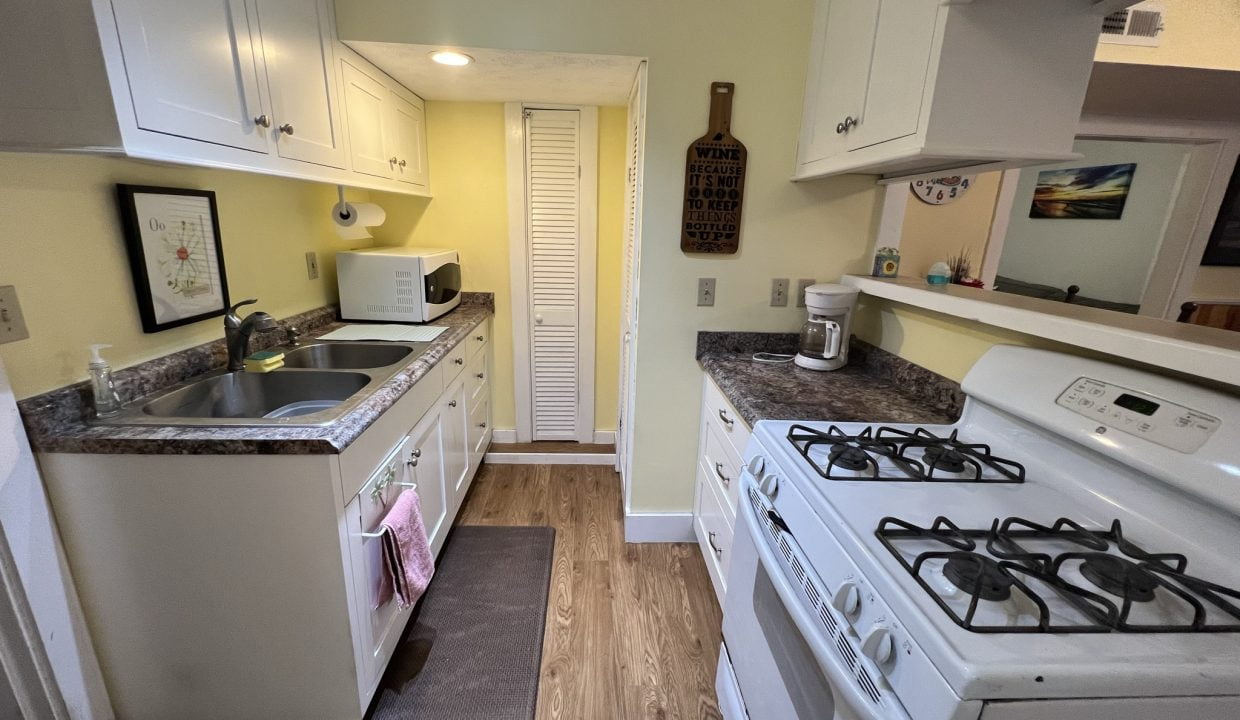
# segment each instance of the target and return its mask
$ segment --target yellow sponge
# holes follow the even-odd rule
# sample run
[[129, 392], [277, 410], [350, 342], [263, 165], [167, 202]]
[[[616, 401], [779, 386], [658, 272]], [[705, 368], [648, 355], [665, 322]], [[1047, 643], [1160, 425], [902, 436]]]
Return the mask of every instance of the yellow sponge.
[[261, 351], [252, 354], [244, 359], [244, 368], [246, 372], [266, 373], [284, 366], [284, 354], [279, 352]]

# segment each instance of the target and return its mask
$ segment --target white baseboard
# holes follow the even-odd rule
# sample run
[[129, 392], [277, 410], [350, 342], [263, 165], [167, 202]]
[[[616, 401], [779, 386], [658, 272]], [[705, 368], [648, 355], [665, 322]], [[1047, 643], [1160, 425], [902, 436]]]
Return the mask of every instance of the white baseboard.
[[[500, 443], [516, 443], [516, 429], [493, 429], [493, 442]], [[593, 435], [592, 442], [596, 444], [615, 444], [615, 431], [595, 431]]]
[[697, 542], [692, 527], [694, 515], [690, 512], [628, 512], [624, 518], [625, 542], [630, 543], [674, 542]]
[[490, 464], [561, 464], [584, 465], [599, 465], [616, 466], [616, 453], [524, 453], [488, 452], [485, 456], [485, 461]]

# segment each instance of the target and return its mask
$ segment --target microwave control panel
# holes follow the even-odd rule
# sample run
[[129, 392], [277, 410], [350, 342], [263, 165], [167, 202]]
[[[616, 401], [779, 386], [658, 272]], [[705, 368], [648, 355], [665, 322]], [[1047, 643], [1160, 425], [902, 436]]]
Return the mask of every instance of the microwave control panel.
[[1060, 394], [1056, 402], [1061, 406], [1100, 423], [1180, 452], [1192, 453], [1199, 449], [1219, 427], [1221, 422], [1218, 418], [1178, 404], [1099, 380], [1081, 377]]

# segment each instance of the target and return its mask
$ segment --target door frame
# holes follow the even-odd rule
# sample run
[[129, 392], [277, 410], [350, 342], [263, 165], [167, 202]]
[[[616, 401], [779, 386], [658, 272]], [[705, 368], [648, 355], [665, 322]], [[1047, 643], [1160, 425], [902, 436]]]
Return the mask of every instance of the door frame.
[[[621, 269], [627, 274], [630, 291], [629, 307], [621, 307], [620, 342], [622, 361], [626, 356], [624, 349], [627, 335], [627, 367], [620, 368], [619, 387], [617, 406], [616, 462], [615, 469], [620, 473], [626, 514], [629, 509], [633, 447], [633, 421], [636, 398], [636, 363], [638, 336], [639, 278], [641, 253], [642, 193], [644, 185], [644, 167], [646, 112], [646, 85], [647, 61], [643, 60], [639, 64], [630, 93], [628, 105], [630, 114], [636, 104], [638, 130], [635, 149], [629, 147], [631, 137], [628, 130], [635, 119], [626, 113], [626, 164], [631, 151], [635, 156], [634, 177], [626, 179], [626, 224], [630, 215], [627, 205], [629, 195], [627, 182], [636, 184], [632, 214], [632, 251], [624, 256], [633, 258], [631, 264]], [[624, 241], [628, 243], [629, 235], [626, 231]]]
[[597, 311], [598, 151], [598, 107], [592, 106], [526, 102], [504, 103], [505, 128], [513, 353], [513, 376], [516, 442], [524, 443], [532, 441], [533, 425], [533, 398], [530, 335], [531, 328], [528, 261], [528, 230], [524, 116], [525, 110], [575, 110], [580, 112], [580, 139], [581, 155], [579, 196], [581, 200], [578, 223], [579, 250], [578, 299], [578, 367], [579, 397], [576, 422], [576, 441], [590, 444], [594, 439], [596, 315]]

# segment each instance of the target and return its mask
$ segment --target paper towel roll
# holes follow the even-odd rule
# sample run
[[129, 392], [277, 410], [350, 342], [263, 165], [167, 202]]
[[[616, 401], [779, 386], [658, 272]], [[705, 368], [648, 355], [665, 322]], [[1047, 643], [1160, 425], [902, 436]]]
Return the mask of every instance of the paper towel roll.
[[382, 207], [371, 203], [336, 203], [332, 209], [332, 217], [335, 224], [337, 234], [343, 239], [363, 239], [372, 237], [368, 228], [382, 225], [385, 220], [385, 212]]

